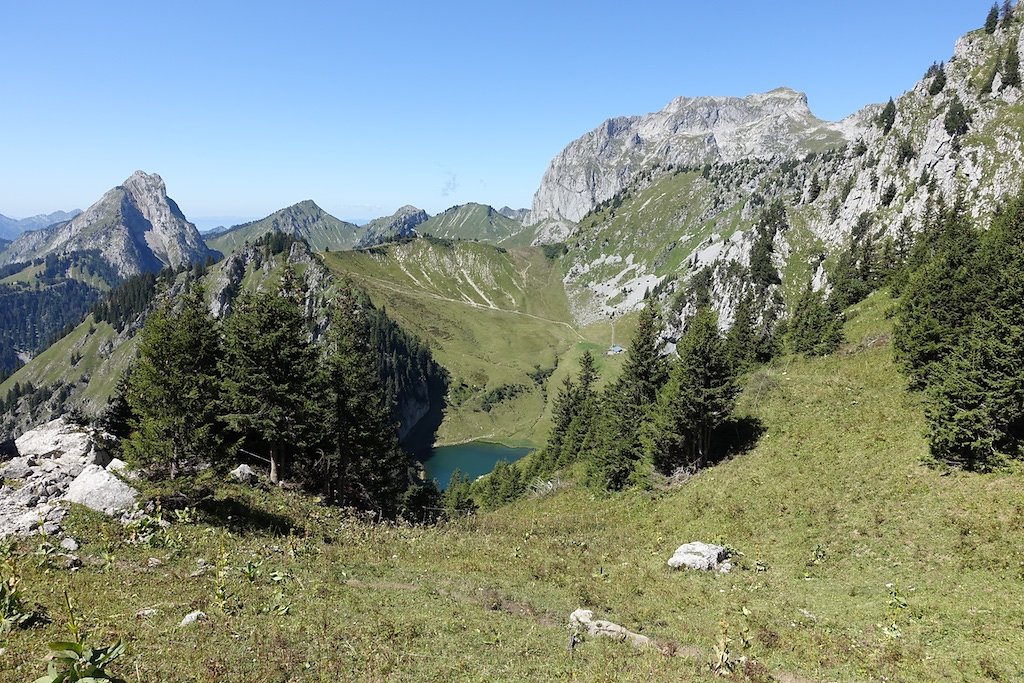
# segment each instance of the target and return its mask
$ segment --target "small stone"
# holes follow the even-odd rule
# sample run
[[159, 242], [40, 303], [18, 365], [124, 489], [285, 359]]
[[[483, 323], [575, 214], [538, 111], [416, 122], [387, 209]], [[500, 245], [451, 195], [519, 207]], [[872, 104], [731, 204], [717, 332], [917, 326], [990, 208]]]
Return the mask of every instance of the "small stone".
[[146, 565], [150, 568], [154, 568], [162, 565], [163, 563], [159, 558], [153, 557], [149, 557]]
[[243, 484], [252, 485], [258, 482], [258, 475], [246, 464], [241, 464], [230, 472], [229, 476], [236, 481]]
[[60, 547], [65, 550], [72, 553], [79, 550], [79, 544], [74, 538], [68, 537], [61, 540]]
[[79, 557], [73, 554], [66, 554], [62, 556], [63, 566], [65, 569], [72, 570], [78, 569], [82, 566], [82, 562]]
[[158, 611], [153, 608], [146, 608], [140, 610], [135, 614], [136, 618], [148, 618], [157, 615]]
[[203, 612], [197, 610], [186, 615], [181, 622], [179, 626], [183, 627], [188, 626], [199, 621], [205, 621], [209, 617]]

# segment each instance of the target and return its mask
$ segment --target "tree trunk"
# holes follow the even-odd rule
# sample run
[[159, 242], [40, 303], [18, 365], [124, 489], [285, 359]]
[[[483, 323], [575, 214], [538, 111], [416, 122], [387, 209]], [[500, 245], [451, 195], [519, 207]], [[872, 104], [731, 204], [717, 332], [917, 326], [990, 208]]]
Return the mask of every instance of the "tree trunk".
[[270, 455], [270, 482], [275, 485], [278, 485], [280, 480], [279, 475], [279, 457], [277, 445], [271, 446]]

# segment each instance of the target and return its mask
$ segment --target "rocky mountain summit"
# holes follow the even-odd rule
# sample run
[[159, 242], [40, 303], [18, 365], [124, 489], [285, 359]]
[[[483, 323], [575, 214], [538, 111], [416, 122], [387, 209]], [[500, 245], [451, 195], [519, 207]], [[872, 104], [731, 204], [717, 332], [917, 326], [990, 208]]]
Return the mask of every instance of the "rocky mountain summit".
[[576, 321], [586, 323], [637, 309], [648, 291], [657, 291], [681, 326], [692, 307], [687, 291], [706, 290], [723, 326], [729, 326], [739, 299], [750, 292], [753, 251], [770, 256], [758, 300], [781, 317], [810, 282], [815, 289], [830, 289], [839, 252], [856, 248], [860, 254], [912, 239], [939, 206], [960, 199], [967, 212], [984, 226], [1005, 199], [1019, 189], [1024, 157], [1019, 111], [1022, 93], [1019, 72], [1009, 72], [1006, 64], [1019, 62], [1024, 37], [1018, 20], [989, 31], [975, 30], [958, 39], [951, 59], [930, 65], [918, 83], [886, 106], [871, 104], [839, 123], [826, 123], [812, 117], [801, 94], [785, 89], [742, 99], [680, 98], [656, 114], [611, 120], [572, 143], [552, 161], [537, 192], [530, 218], [537, 231], [535, 242], [566, 241], [565, 282]]
[[358, 240], [359, 227], [353, 224], [339, 219], [328, 213], [311, 200], [305, 200], [279, 210], [260, 220], [235, 226], [209, 239], [209, 246], [226, 254], [241, 248], [246, 243], [252, 243], [265, 234], [276, 231], [291, 235], [306, 240], [316, 251], [351, 249]]
[[598, 204], [610, 198], [627, 186], [637, 173], [656, 165], [692, 166], [721, 161], [728, 162], [746, 158], [795, 157], [840, 146], [856, 138], [861, 132], [860, 122], [853, 118], [840, 123], [825, 122], [814, 116], [808, 106], [806, 95], [785, 87], [765, 93], [743, 97], [679, 97], [660, 111], [645, 115], [612, 118], [568, 145], [550, 164], [535, 195], [526, 225], [541, 225], [536, 241], [547, 242], [562, 240], [570, 227]]
[[0, 263], [23, 261], [52, 254], [67, 254], [78, 251], [97, 250], [123, 277], [206, 260], [211, 254], [195, 226], [187, 220], [175, 202], [168, 197], [163, 179], [158, 175], [137, 171], [120, 185], [110, 190], [84, 212], [69, 221], [39, 230], [23, 233], [0, 256]]
[[387, 240], [398, 238], [407, 238], [415, 235], [417, 227], [430, 218], [426, 211], [410, 205], [401, 206], [393, 215], [373, 219], [359, 229], [361, 234], [357, 247], [369, 246]]

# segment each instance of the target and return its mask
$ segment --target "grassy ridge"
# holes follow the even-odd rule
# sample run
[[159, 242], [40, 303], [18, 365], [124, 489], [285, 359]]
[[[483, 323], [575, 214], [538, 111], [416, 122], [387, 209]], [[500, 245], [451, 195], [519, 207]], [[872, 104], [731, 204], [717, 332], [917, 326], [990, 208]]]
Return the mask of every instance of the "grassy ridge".
[[[539, 444], [548, 430], [548, 394], [567, 371], [575, 371], [576, 360], [587, 348], [600, 352], [607, 344], [607, 325], [578, 330], [572, 322], [557, 263], [545, 257], [541, 248], [499, 249], [479, 243], [418, 240], [409, 243], [387, 245], [364, 251], [324, 254], [326, 264], [336, 273], [347, 276], [370, 294], [372, 300], [403, 326], [428, 341], [435, 357], [453, 375], [449, 403], [438, 436], [440, 443], [451, 443], [480, 438], [511, 444]], [[494, 404], [489, 411], [482, 409], [487, 396], [508, 386], [511, 397]], [[537, 381], [530, 375], [539, 369], [554, 371], [550, 379]]]
[[[752, 376], [741, 401], [744, 412], [760, 420], [765, 431], [754, 450], [704, 472], [678, 489], [598, 497], [574, 488], [438, 528], [377, 527], [290, 493], [227, 489], [224, 502], [198, 525], [177, 524], [164, 534], [170, 547], [142, 548], [124, 545], [114, 524], [108, 541], [96, 518], [77, 512], [74, 530], [90, 563], [72, 576], [21, 562], [31, 599], [59, 620], [62, 588], [69, 586], [91, 632], [128, 637], [129, 653], [122, 670], [144, 680], [347, 680], [374, 681], [593, 680], [598, 681], [707, 680], [706, 665], [724, 622], [733, 638], [730, 651], [751, 657], [779, 680], [1012, 680], [1024, 671], [1024, 600], [1019, 589], [1024, 561], [1024, 482], [1016, 471], [982, 475], [943, 472], [926, 466], [922, 411], [895, 371], [887, 341], [886, 296], [876, 294], [854, 311], [843, 351], [830, 359], [787, 359]], [[678, 646], [692, 657], [664, 658], [615, 643], [586, 641], [567, 656], [565, 622], [577, 606]], [[678, 544], [696, 539], [721, 541], [744, 553], [730, 575], [671, 572], [663, 563]], [[42, 672], [43, 641], [61, 636], [59, 623], [13, 634], [0, 661], [0, 680], [25, 680]], [[193, 577], [199, 557], [213, 565], [223, 549], [231, 568], [262, 558], [261, 575], [251, 584], [239, 569], [226, 570], [227, 606], [214, 605], [215, 569]], [[176, 627], [183, 614], [200, 607], [212, 618], [190, 630]], [[113, 570], [105, 573], [98, 558], [107, 545], [115, 557]], [[144, 607], [156, 607], [158, 615], [144, 620], [131, 616]], [[265, 611], [284, 603], [287, 614]], [[164, 564], [149, 568], [149, 556]]]

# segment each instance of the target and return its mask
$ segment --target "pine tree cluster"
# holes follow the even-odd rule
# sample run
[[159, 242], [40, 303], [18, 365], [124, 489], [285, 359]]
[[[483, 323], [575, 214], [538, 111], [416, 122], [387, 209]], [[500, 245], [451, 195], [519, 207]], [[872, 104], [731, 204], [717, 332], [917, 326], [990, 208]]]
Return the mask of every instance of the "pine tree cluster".
[[1017, 197], [997, 214], [990, 229], [983, 234], [973, 225], [961, 201], [950, 207], [940, 207], [925, 226], [911, 256], [912, 270], [901, 298], [894, 342], [898, 357], [914, 388], [925, 391], [931, 452], [940, 461], [970, 469], [989, 469], [1007, 458], [1020, 457], [1024, 432], [1024, 197]]
[[[130, 462], [155, 479], [176, 478], [194, 473], [208, 465], [221, 472], [242, 458], [267, 463], [271, 482], [295, 481], [331, 502], [374, 511], [389, 518], [401, 513], [411, 499], [432, 501], [436, 493], [424, 497], [409, 477], [410, 456], [399, 443], [393, 400], [398, 387], [385, 388], [377, 373], [381, 366], [404, 367], [409, 374], [436, 367], [427, 349], [412, 338], [399, 333], [350, 288], [344, 286], [334, 299], [325, 344], [314, 345], [300, 302], [303, 294], [294, 272], [287, 266], [277, 291], [241, 295], [223, 326], [209, 315], [202, 288], [194, 283], [183, 297], [161, 301], [142, 328], [137, 359], [109, 412], [112, 422], [128, 421], [123, 451]], [[414, 349], [416, 357], [402, 362], [381, 360], [381, 343], [396, 357]]]

